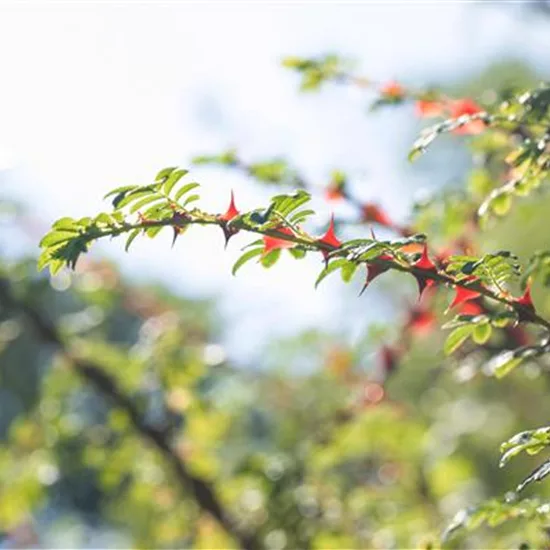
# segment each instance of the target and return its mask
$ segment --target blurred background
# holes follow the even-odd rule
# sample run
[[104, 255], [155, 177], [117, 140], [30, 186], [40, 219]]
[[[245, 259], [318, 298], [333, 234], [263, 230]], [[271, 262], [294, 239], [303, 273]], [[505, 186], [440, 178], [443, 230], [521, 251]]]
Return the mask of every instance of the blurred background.
[[[54, 322], [85, 356], [105, 369], [137, 403], [147, 422], [167, 428], [173, 445], [193, 473], [211, 483], [238, 524], [258, 531], [265, 548], [381, 548], [428, 547], [455, 512], [471, 503], [502, 494], [519, 479], [521, 468], [498, 471], [498, 445], [520, 429], [548, 421], [547, 381], [534, 366], [498, 383], [479, 374], [470, 361], [449, 367], [441, 357], [442, 335], [435, 330], [412, 346], [386, 384], [379, 384], [379, 372], [392, 362], [392, 346], [417, 296], [414, 283], [395, 276], [379, 281], [360, 298], [361, 277], [344, 286], [337, 276], [313, 288], [322, 261], [285, 258], [269, 271], [250, 263], [233, 278], [231, 268], [247, 240], [238, 235], [223, 253], [223, 238], [213, 229], [190, 231], [171, 248], [169, 235], [152, 241], [138, 239], [128, 255], [119, 241], [97, 245], [72, 274], [64, 272], [52, 278], [36, 270], [38, 242], [55, 218], [91, 215], [106, 208], [100, 197], [116, 186], [148, 183], [163, 166], [190, 166], [192, 157], [235, 148], [246, 162], [283, 157], [318, 191], [313, 201], [321, 216], [354, 217], [350, 207], [322, 199], [333, 170], [343, 170], [356, 197], [379, 204], [398, 223], [408, 223], [413, 205], [435, 192], [463, 187], [473, 165], [466, 141], [453, 137], [436, 144], [432, 152], [413, 165], [406, 156], [422, 125], [409, 105], [369, 113], [369, 92], [352, 86], [326, 85], [316, 94], [299, 94], [297, 76], [281, 68], [282, 57], [336, 53], [354, 61], [354, 72], [382, 82], [396, 81], [415, 88], [440, 87], [455, 97], [479, 97], [486, 88], [521, 88], [549, 78], [550, 20], [546, 3], [333, 4], [327, 3], [215, 3], [72, 3], [0, 3], [0, 267], [13, 289]], [[51, 342], [45, 342], [20, 314], [0, 303], [0, 525], [4, 547], [159, 547], [228, 548], [236, 544], [200, 507], [190, 493], [178, 489], [169, 464], [134, 430], [128, 417], [78, 376]], [[223, 167], [196, 166], [191, 175], [202, 184], [202, 208], [222, 213], [233, 189], [241, 210], [261, 207], [280, 189]], [[507, 243], [522, 259], [547, 242], [546, 202], [523, 206], [510, 218], [493, 226], [477, 244], [488, 251]], [[474, 548], [499, 543], [501, 534], [517, 545], [533, 534], [511, 527], [504, 534], [488, 529], [458, 545]], [[363, 234], [366, 227], [345, 226], [341, 238]], [[529, 240], [517, 231], [518, 223], [538, 236]]]

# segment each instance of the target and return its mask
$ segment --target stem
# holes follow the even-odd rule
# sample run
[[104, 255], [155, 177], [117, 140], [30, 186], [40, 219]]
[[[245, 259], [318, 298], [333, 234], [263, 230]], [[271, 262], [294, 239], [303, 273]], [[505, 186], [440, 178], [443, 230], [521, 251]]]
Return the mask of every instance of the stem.
[[[120, 226], [115, 226], [96, 232], [89, 238], [90, 242], [99, 238], [117, 236], [137, 229], [144, 230], [151, 227], [184, 227], [188, 225], [217, 225], [223, 229], [229, 225], [234, 229], [271, 237], [291, 242], [311, 250], [329, 253], [332, 258], [337, 257], [345, 258], [349, 255], [349, 251], [315, 239], [315, 238], [283, 233], [273, 228], [265, 228], [261, 225], [253, 225], [245, 219], [245, 215], [240, 215], [228, 223], [214, 215], [196, 209], [185, 213], [183, 218], [171, 218], [155, 221], [142, 221], [135, 223], [126, 223]], [[390, 260], [374, 259], [368, 262], [358, 262], [376, 264], [389, 269], [407, 273], [456, 288], [458, 287], [475, 291], [486, 297], [501, 303], [511, 308], [517, 313], [520, 320], [532, 323], [550, 331], [550, 322], [540, 316], [531, 308], [522, 304], [511, 298], [498, 293], [484, 286], [479, 281], [471, 281], [459, 280], [452, 276], [440, 271], [422, 269], [395, 259]]]

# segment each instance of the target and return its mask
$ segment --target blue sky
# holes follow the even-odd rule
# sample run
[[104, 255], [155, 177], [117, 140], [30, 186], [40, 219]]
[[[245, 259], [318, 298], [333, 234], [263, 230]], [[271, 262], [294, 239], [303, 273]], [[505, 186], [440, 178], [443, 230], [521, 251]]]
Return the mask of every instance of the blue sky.
[[[418, 85], [440, 83], [482, 70], [490, 62], [510, 54], [541, 64], [550, 48], [549, 22], [522, 15], [516, 5], [501, 3], [483, 7], [465, 3], [268, 3], [102, 3], [98, 2], [22, 3], [0, 2], [0, 179], [1, 191], [25, 200], [46, 225], [58, 216], [94, 214], [104, 207], [100, 197], [113, 186], [147, 182], [161, 167], [187, 164], [192, 155], [236, 146], [247, 159], [286, 154], [314, 182], [322, 185], [331, 169], [339, 167], [349, 170], [362, 196], [385, 204], [394, 216], [405, 217], [412, 195], [433, 182], [428, 173], [407, 166], [403, 156], [419, 127], [410, 109], [366, 117], [366, 98], [357, 90], [333, 87], [315, 96], [298, 95], [295, 77], [279, 68], [279, 59], [286, 54], [307, 55], [333, 51], [355, 58], [360, 72], [382, 81], [394, 78]], [[95, 252], [115, 258], [127, 273], [142, 278], [157, 278], [191, 295], [219, 295], [220, 314], [229, 321], [227, 339], [240, 357], [255, 357], [265, 337], [307, 327], [338, 328], [355, 339], [381, 310], [373, 307], [374, 298], [355, 299], [357, 287], [343, 291], [336, 280], [315, 291], [312, 285], [320, 263], [285, 261], [266, 273], [250, 264], [234, 279], [229, 271], [239, 252], [237, 238], [224, 254], [220, 234], [206, 230], [191, 232], [171, 251], [168, 239], [139, 243], [130, 255], [123, 254], [121, 243], [106, 244]], [[202, 170], [195, 175], [203, 184], [203, 207], [221, 212], [233, 187], [242, 209], [264, 205], [270, 190], [259, 189], [244, 178], [212, 170]]]

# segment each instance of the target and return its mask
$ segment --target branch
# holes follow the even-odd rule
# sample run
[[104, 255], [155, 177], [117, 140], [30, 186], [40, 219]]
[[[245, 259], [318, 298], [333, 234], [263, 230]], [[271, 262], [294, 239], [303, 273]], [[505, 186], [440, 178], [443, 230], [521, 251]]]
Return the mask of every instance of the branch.
[[[286, 186], [295, 189], [302, 189], [312, 193], [317, 192], [318, 188], [296, 171], [288, 166], [285, 161], [276, 158], [260, 162], [248, 163], [239, 157], [234, 149], [221, 154], [197, 156], [191, 161], [196, 165], [212, 165], [235, 170], [250, 177], [263, 184], [273, 184]], [[407, 225], [403, 226], [393, 223], [383, 209], [373, 202], [364, 202], [350, 191], [346, 176], [338, 171], [334, 171], [330, 181], [323, 191], [328, 201], [340, 199], [346, 201], [357, 211], [360, 217], [359, 224], [366, 223], [377, 225], [391, 229], [401, 235], [406, 236], [413, 233], [413, 229]], [[338, 225], [351, 223], [341, 219], [337, 221]]]
[[0, 303], [12, 310], [21, 312], [25, 315], [40, 339], [44, 342], [58, 349], [71, 364], [80, 377], [109, 399], [115, 406], [126, 412], [134, 428], [144, 440], [152, 444], [172, 467], [181, 486], [190, 492], [201, 510], [211, 515], [239, 544], [244, 550], [259, 550], [261, 546], [256, 535], [248, 532], [238, 525], [218, 499], [212, 486], [208, 483], [190, 472], [185, 462], [172, 447], [167, 430], [149, 425], [130, 397], [124, 393], [117, 381], [96, 364], [76, 357], [72, 354], [55, 325], [40, 312], [26, 301], [15, 297], [8, 279], [0, 276]]
[[134, 231], [146, 231], [152, 228], [172, 227], [176, 232], [191, 225], [216, 225], [226, 232], [235, 233], [240, 230], [273, 238], [283, 241], [287, 241], [311, 251], [322, 252], [328, 259], [343, 258], [356, 263], [379, 267], [382, 271], [393, 270], [408, 273], [420, 281], [427, 281], [476, 292], [508, 307], [516, 313], [520, 321], [532, 323], [550, 331], [550, 322], [538, 315], [533, 308], [523, 303], [507, 293], [500, 293], [485, 286], [480, 281], [469, 278], [458, 278], [434, 266], [430, 268], [423, 267], [392, 255], [382, 254], [378, 257], [367, 260], [353, 259], [350, 255], [353, 249], [346, 248], [345, 243], [337, 246], [313, 237], [302, 231], [295, 233], [285, 228], [273, 228], [273, 221], [259, 225], [250, 221], [251, 214], [241, 214], [228, 221], [221, 216], [195, 209], [191, 211], [175, 212], [172, 217], [159, 220], [151, 220], [141, 219], [135, 223], [125, 222], [95, 229], [90, 234], [82, 234], [77, 237], [68, 235], [66, 240], [69, 244], [75, 238], [84, 239], [83, 251], [92, 242], [101, 238], [117, 236]]

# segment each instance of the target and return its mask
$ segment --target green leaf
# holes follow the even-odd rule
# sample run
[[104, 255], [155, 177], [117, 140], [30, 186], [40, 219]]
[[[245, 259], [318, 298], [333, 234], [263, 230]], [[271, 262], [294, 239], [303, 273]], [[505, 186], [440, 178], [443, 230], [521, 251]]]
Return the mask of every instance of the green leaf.
[[166, 195], [169, 195], [172, 190], [177, 183], [182, 178], [187, 174], [188, 174], [188, 170], [183, 169], [179, 169], [172, 172], [169, 176], [165, 183], [164, 182], [163, 190]]
[[196, 182], [191, 182], [181, 187], [176, 193], [173, 199], [177, 202], [187, 193], [196, 188], [200, 186], [200, 184]]
[[305, 250], [295, 247], [293, 248], [288, 249], [289, 252], [294, 258], [299, 259], [303, 259], [306, 255], [307, 254]]
[[196, 194], [195, 194], [186, 198], [186, 200], [184, 201], [182, 206], [185, 207], [192, 202], [196, 201], [200, 199], [200, 196]]
[[500, 354], [490, 360], [487, 365], [487, 370], [495, 376], [495, 377], [500, 379], [508, 374], [523, 362], [523, 358], [515, 356], [513, 351], [507, 351]]
[[114, 205], [116, 209], [120, 209], [124, 207], [133, 202], [145, 197], [151, 196], [152, 192], [150, 189], [142, 189], [131, 193], [125, 196], [118, 201], [116, 205]]
[[125, 246], [125, 251], [127, 252], [131, 244], [135, 238], [139, 235], [140, 231], [140, 229], [134, 229], [129, 235], [126, 241]]
[[483, 322], [485, 323], [480, 323], [475, 325], [473, 331], [472, 338], [476, 344], [482, 345], [486, 343], [490, 339], [492, 331], [492, 326], [487, 322]]
[[270, 268], [276, 263], [279, 258], [281, 254], [281, 249], [274, 249], [267, 254], [262, 257], [261, 259], [261, 263], [264, 268]]
[[502, 216], [509, 212], [512, 204], [512, 199], [510, 193], [501, 193], [493, 198], [490, 205], [493, 212], [498, 216]]
[[315, 283], [315, 287], [316, 289], [323, 279], [336, 270], [341, 268], [349, 262], [345, 258], [341, 258], [331, 262], [322, 270], [317, 279]]
[[52, 231], [44, 236], [42, 240], [40, 241], [39, 246], [43, 248], [50, 247], [64, 242], [69, 241], [75, 237], [75, 233], [71, 231]]
[[350, 282], [358, 267], [358, 264], [357, 264], [353, 262], [346, 261], [346, 264], [343, 265], [341, 269], [341, 276], [342, 280], [346, 283]]
[[163, 183], [165, 179], [171, 175], [177, 168], [178, 167], [168, 167], [159, 171], [155, 178], [155, 182], [159, 183]]
[[232, 275], [236, 275], [237, 271], [247, 262], [253, 258], [261, 255], [263, 251], [263, 247], [259, 248], [250, 249], [239, 258], [235, 263], [232, 269]]
[[165, 199], [163, 199], [157, 195], [149, 195], [139, 200], [133, 204], [132, 205], [130, 209], [130, 213], [134, 213], [138, 211], [144, 206], [155, 201], [163, 200]]
[[69, 217], [63, 217], [58, 220], [52, 225], [52, 229], [68, 231], [75, 232], [79, 232], [79, 227], [77, 223], [73, 218]]
[[444, 347], [444, 351], [445, 355], [450, 355], [458, 349], [471, 335], [473, 331], [474, 327], [471, 325], [467, 325], [458, 327], [450, 333], [445, 342]]
[[310, 216], [316, 214], [315, 210], [307, 209], [296, 213], [292, 215], [290, 219], [291, 223], [296, 224], [302, 223]]
[[150, 227], [145, 230], [146, 235], [150, 238], [154, 238], [163, 228], [163, 226], [152, 226], [154, 227]]
[[114, 189], [108, 192], [103, 198], [105, 199], [111, 196], [119, 194], [123, 194], [127, 192], [138, 188], [138, 186], [136, 185], [127, 185], [125, 186], [121, 186]]
[[105, 225], [112, 226], [115, 222], [115, 221], [112, 217], [112, 216], [106, 213], [101, 213], [95, 217], [95, 222], [97, 223], [101, 223]]
[[516, 489], [516, 492], [520, 492], [529, 484], [533, 482], [540, 482], [550, 474], [550, 460], [548, 460], [538, 467], [525, 479], [520, 483]]

